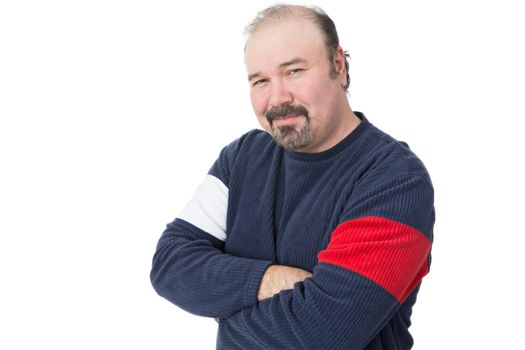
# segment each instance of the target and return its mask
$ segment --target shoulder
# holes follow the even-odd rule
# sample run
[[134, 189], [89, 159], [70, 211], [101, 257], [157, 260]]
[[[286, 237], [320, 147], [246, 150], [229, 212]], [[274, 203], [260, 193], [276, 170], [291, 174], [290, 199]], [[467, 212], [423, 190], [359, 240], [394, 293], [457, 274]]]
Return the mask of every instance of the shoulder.
[[218, 158], [210, 170], [210, 174], [220, 178], [226, 185], [229, 181], [230, 175], [238, 163], [246, 163], [271, 151], [278, 147], [267, 132], [257, 129], [253, 129], [233, 141], [221, 150]]
[[351, 188], [351, 192], [347, 198], [344, 220], [348, 220], [368, 216], [375, 216], [390, 219], [418, 229], [432, 240], [432, 229], [435, 218], [434, 205], [434, 191], [429, 174], [422, 161], [409, 147], [407, 143], [395, 139], [386, 133], [371, 125], [364, 140], [359, 146], [359, 171], [358, 178]]
[[422, 177], [430, 182], [430, 177], [424, 164], [421, 160], [410, 148], [406, 142], [397, 140], [371, 124], [367, 131], [366, 140], [368, 141], [363, 143], [361, 153], [361, 160], [366, 170], [363, 175], [374, 179], [374, 182], [386, 181], [393, 178], [400, 177]]
[[232, 165], [240, 155], [251, 154], [255, 154], [266, 148], [276, 146], [270, 135], [265, 131], [258, 129], [253, 129], [230, 143], [230, 144], [223, 148], [219, 157], [229, 158], [226, 160]]

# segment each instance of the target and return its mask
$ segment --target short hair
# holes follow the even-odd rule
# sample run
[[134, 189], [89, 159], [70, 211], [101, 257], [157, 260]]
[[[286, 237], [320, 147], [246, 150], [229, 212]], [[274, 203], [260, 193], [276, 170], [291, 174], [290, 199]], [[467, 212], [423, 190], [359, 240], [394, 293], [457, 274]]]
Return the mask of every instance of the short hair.
[[[314, 6], [310, 7], [306, 6], [282, 4], [276, 4], [260, 11], [250, 23], [245, 27], [244, 34], [249, 36], [260, 28], [277, 21], [294, 17], [301, 17], [311, 21], [317, 25], [323, 37], [327, 54], [330, 64], [330, 70], [329, 74], [332, 79], [337, 78], [337, 70], [334, 63], [334, 57], [339, 45], [339, 39], [335, 24], [331, 18], [319, 7]], [[347, 92], [350, 84], [349, 67], [348, 58], [351, 56], [345, 51], [346, 85], [343, 87]]]

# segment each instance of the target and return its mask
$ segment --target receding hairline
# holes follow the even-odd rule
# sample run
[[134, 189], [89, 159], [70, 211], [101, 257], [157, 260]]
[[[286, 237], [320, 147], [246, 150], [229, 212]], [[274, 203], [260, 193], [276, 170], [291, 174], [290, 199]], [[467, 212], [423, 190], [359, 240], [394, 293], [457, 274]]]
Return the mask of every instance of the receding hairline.
[[[322, 8], [315, 6], [294, 5], [286, 4], [276, 4], [265, 9], [259, 12], [255, 17], [244, 29], [245, 41], [244, 51], [246, 55], [246, 49], [251, 36], [255, 33], [263, 28], [270, 26], [279, 22], [288, 21], [293, 19], [298, 20], [305, 20], [310, 22], [318, 29], [325, 44], [325, 49], [330, 65], [330, 76], [335, 79], [338, 73], [334, 60], [337, 50], [342, 50], [339, 41], [339, 36], [334, 22]], [[343, 87], [347, 92], [350, 84], [350, 77], [348, 72], [349, 66], [348, 58], [350, 57], [347, 51], [344, 51], [344, 67], [346, 71], [346, 85]]]
[[308, 20], [315, 24], [316, 15], [325, 14], [325, 13], [321, 8], [313, 6], [294, 5], [284, 4], [277, 4], [260, 11], [254, 18], [245, 28], [243, 32], [247, 39], [254, 33], [263, 28], [281, 21], [293, 19], [303, 19]]

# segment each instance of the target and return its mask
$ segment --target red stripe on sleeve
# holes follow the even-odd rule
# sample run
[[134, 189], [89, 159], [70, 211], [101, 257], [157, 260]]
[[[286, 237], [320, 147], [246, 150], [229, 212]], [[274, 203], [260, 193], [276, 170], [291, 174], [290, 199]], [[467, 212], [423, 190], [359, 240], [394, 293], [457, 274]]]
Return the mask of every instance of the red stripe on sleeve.
[[330, 243], [327, 248], [319, 253], [318, 262], [333, 264], [353, 271], [367, 277], [387, 290], [402, 304], [405, 300], [428, 272], [428, 258], [431, 248], [431, 242], [419, 231], [409, 226], [384, 218], [371, 216], [348, 221], [339, 225], [332, 234]]

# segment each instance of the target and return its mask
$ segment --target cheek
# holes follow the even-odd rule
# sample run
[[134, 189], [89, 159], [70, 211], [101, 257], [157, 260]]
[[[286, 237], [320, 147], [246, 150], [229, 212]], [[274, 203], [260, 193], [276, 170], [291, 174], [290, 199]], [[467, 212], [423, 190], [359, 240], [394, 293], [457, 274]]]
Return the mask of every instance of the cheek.
[[257, 115], [264, 113], [266, 104], [266, 100], [264, 94], [263, 94], [259, 91], [252, 90], [250, 93], [250, 97], [252, 106], [254, 111]]
[[330, 90], [326, 84], [320, 83], [324, 77], [320, 77], [315, 81], [309, 81], [302, 85], [296, 92], [296, 100], [307, 108], [311, 114], [310, 116], [315, 119], [323, 118], [326, 113], [327, 106], [333, 103], [330, 97]]
[[250, 94], [250, 96], [252, 107], [256, 115], [259, 122], [264, 129], [269, 129], [269, 125], [264, 115], [265, 112], [267, 107], [267, 99], [264, 95], [259, 92], [254, 92], [253, 90]]
[[302, 80], [293, 86], [293, 91], [294, 103], [303, 105], [306, 107], [312, 107], [317, 106], [322, 97], [323, 92], [322, 92], [318, 83], [315, 79], [315, 77], [310, 77], [312, 78]]

